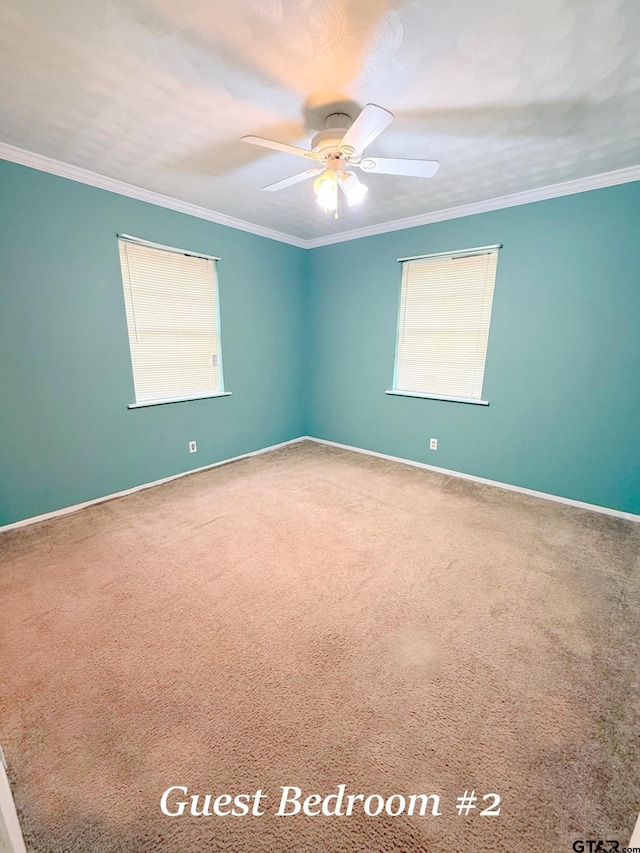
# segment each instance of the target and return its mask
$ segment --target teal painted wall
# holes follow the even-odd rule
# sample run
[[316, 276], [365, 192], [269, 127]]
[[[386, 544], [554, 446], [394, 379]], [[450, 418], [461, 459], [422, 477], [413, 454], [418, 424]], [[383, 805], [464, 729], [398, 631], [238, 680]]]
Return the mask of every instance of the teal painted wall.
[[[311, 253], [310, 337], [311, 401], [308, 429], [310, 435], [628, 512], [640, 512], [640, 183], [634, 183], [313, 249]], [[399, 257], [485, 245], [504, 243], [499, 259], [483, 394], [490, 407], [384, 395], [392, 380], [400, 272]], [[428, 450], [430, 436], [439, 438], [439, 451]]]
[[[338, 244], [309, 252], [13, 164], [0, 161], [0, 525], [68, 506], [307, 434], [616, 509], [640, 513], [640, 243], [640, 184], [636, 183]], [[118, 231], [223, 256], [219, 268], [225, 380], [232, 397], [129, 410], [133, 390], [116, 236]], [[484, 388], [490, 407], [386, 396], [392, 377], [401, 256], [456, 249], [503, 242], [499, 263]], [[186, 442], [197, 439], [198, 454], [189, 456]], [[437, 453], [427, 450], [432, 435], [440, 440]]]
[[[0, 525], [62, 508], [297, 437], [306, 432], [306, 345], [308, 254], [303, 250], [16, 165], [0, 161]], [[124, 232], [158, 242], [222, 256], [219, 273], [225, 382], [231, 397], [128, 410], [134, 398], [116, 233]], [[198, 441], [198, 453], [190, 456], [186, 443], [192, 438]]]

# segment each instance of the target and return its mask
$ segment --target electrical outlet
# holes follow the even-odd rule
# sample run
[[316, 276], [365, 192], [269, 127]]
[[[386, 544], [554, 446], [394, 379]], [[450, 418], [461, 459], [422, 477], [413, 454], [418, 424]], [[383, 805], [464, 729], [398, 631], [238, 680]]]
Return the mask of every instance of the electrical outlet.
[[191, 453], [193, 453], [197, 452], [197, 445], [196, 441], [189, 441], [188, 445], [190, 454]]
[[430, 446], [430, 450], [437, 450], [438, 448], [438, 439], [436, 438], [431, 438], [429, 448]]

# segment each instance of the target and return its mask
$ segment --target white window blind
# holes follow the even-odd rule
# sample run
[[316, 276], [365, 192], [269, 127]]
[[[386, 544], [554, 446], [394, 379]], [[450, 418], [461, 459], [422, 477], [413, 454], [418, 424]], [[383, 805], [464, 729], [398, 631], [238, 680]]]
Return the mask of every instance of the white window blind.
[[223, 391], [218, 322], [216, 265], [214, 260], [187, 254], [167, 248], [157, 248], [119, 237], [119, 246], [136, 404], [150, 404], [210, 396]]
[[403, 261], [394, 391], [473, 401], [481, 399], [494, 286], [497, 266], [498, 249], [479, 250], [477, 254], [438, 256]]

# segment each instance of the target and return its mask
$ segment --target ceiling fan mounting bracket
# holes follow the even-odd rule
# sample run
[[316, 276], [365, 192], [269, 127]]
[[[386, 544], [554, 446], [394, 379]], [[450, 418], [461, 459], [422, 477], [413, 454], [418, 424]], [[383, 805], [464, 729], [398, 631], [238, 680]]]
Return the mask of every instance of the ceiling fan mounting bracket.
[[345, 131], [352, 125], [352, 119], [347, 113], [337, 112], [328, 115], [325, 121], [325, 129], [341, 129]]

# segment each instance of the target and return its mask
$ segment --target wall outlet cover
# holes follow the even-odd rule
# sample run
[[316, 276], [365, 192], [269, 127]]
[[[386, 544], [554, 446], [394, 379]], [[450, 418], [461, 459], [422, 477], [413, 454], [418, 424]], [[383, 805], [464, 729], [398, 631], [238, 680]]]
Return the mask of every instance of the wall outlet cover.
[[436, 438], [431, 438], [430, 441], [430, 450], [437, 450], [438, 448], [438, 439]]
[[197, 442], [195, 441], [189, 441], [188, 448], [189, 446], [189, 453], [193, 453], [197, 452]]

